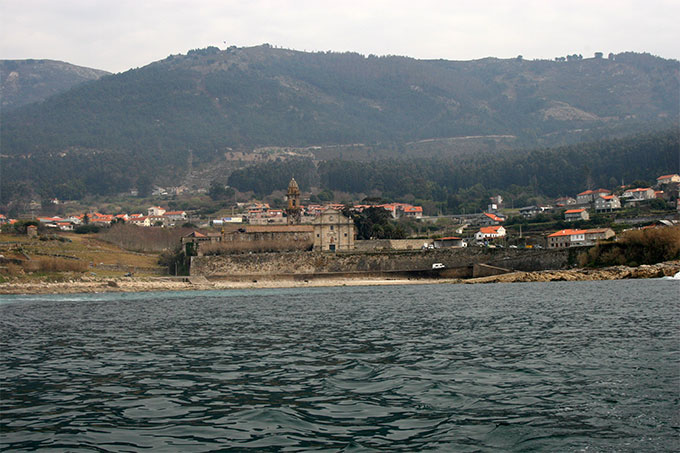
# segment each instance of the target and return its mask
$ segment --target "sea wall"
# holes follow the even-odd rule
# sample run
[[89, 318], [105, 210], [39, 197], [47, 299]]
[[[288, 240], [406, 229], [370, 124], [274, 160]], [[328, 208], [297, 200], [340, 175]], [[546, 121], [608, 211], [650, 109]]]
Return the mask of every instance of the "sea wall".
[[262, 253], [191, 257], [191, 276], [199, 275], [212, 277], [261, 276], [330, 273], [370, 273], [431, 270], [433, 263], [441, 263], [445, 265], [445, 271], [440, 273], [442, 277], [465, 276], [467, 272], [465, 268], [471, 268], [477, 262], [512, 270], [531, 271], [550, 269], [565, 269], [570, 263], [570, 250], [495, 249], [479, 247], [407, 251], [373, 252], [348, 252], [342, 253], [310, 252]]

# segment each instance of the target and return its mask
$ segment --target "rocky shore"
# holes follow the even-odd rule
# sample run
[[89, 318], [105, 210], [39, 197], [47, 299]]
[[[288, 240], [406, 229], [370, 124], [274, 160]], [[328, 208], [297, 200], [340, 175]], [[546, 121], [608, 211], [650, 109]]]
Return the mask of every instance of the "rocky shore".
[[550, 270], [530, 272], [515, 272], [493, 276], [468, 279], [460, 282], [469, 284], [480, 283], [502, 283], [527, 282], [572, 281], [605, 280], [636, 279], [671, 277], [680, 272], [680, 261], [672, 261], [651, 265], [642, 265], [637, 267], [621, 266], [616, 266], [601, 268], [590, 268], [563, 270]]
[[263, 280], [243, 282], [221, 281], [210, 281], [204, 278], [187, 278], [183, 279], [163, 278], [135, 278], [125, 277], [113, 279], [90, 277], [62, 282], [25, 281], [17, 280], [0, 283], [0, 294], [57, 294], [80, 293], [123, 292], [216, 290], [267, 288], [390, 285], [447, 283], [452, 284], [504, 283], [525, 282], [608, 280], [671, 277], [680, 272], [680, 260], [650, 265], [643, 265], [638, 267], [618, 266], [594, 269], [549, 270], [533, 272], [515, 272], [499, 275], [468, 279], [447, 279], [443, 280], [411, 279], [346, 278], [338, 279], [282, 280]]

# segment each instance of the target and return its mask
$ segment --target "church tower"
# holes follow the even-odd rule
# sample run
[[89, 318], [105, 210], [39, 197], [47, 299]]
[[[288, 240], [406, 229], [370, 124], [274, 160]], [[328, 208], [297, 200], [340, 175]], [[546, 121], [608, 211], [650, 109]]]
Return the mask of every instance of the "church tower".
[[295, 224], [299, 224], [301, 219], [300, 197], [301, 193], [298, 185], [294, 178], [292, 178], [289, 184], [287, 194], [288, 205], [286, 211], [288, 223], [290, 225]]

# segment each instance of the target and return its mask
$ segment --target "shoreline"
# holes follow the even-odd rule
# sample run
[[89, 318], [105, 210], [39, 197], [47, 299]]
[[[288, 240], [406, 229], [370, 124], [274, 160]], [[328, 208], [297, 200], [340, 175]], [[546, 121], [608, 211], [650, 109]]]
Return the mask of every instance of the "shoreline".
[[680, 261], [671, 261], [652, 265], [642, 265], [637, 267], [619, 266], [593, 269], [587, 268], [563, 270], [547, 270], [528, 272], [520, 271], [491, 276], [466, 279], [401, 279], [367, 278], [312, 279], [305, 281], [290, 280], [260, 279], [256, 282], [212, 281], [198, 278], [198, 282], [129, 277], [113, 278], [92, 278], [62, 282], [27, 282], [17, 281], [0, 283], [0, 295], [64, 294], [87, 293], [191, 291], [242, 289], [365, 286], [437, 284], [470, 284], [565, 281], [584, 281], [656, 278], [673, 276], [680, 271]]

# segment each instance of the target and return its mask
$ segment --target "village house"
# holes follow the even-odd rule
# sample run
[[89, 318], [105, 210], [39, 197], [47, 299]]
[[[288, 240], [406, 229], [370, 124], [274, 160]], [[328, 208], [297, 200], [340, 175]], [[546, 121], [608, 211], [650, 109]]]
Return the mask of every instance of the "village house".
[[676, 174], [670, 174], [668, 175], [664, 175], [657, 178], [657, 186], [660, 186], [673, 183], [680, 183], [680, 175]]
[[655, 193], [654, 189], [650, 188], [636, 188], [634, 189], [629, 189], [624, 192], [621, 197], [625, 202], [636, 202], [650, 200], [655, 198]]
[[596, 228], [594, 229], [589, 229], [585, 230], [584, 237], [584, 241], [585, 245], [595, 245], [598, 241], [603, 240], [607, 240], [615, 237], [615, 232], [610, 228]]
[[595, 201], [595, 212], [610, 212], [621, 208], [621, 203], [619, 198], [615, 195], [600, 195]]
[[163, 208], [159, 206], [153, 206], [148, 208], [147, 216], [161, 216], [165, 214], [166, 210]]
[[128, 223], [134, 225], [140, 226], [147, 227], [151, 226], [150, 216], [145, 216], [139, 215], [137, 216], [130, 216]]
[[403, 209], [403, 213], [404, 217], [419, 219], [421, 219], [423, 215], [423, 210], [421, 206], [405, 206]]
[[609, 195], [611, 192], [608, 190], [600, 188], [595, 190], [587, 190], [578, 194], [577, 196], [577, 200], [576, 204], [581, 205], [586, 205], [594, 202], [599, 195]]
[[485, 227], [481, 227], [479, 231], [474, 235], [476, 242], [482, 242], [499, 238], [506, 236], [506, 229], [502, 226], [487, 226]]
[[314, 250], [323, 251], [342, 251], [354, 249], [354, 238], [355, 234], [354, 227], [354, 223], [352, 219], [342, 214], [339, 210], [333, 209], [327, 209], [320, 215], [316, 219], [314, 223]]
[[589, 215], [586, 209], [571, 209], [566, 211], [565, 212], [565, 221], [569, 222], [574, 221], [585, 220], [589, 220]]
[[478, 225], [498, 225], [506, 220], [505, 218], [493, 213], [483, 213], [478, 219]]
[[577, 203], [576, 199], [575, 199], [571, 197], [560, 197], [554, 200], [554, 202], [556, 207], [566, 207], [571, 205], [575, 205]]
[[173, 222], [184, 221], [187, 219], [187, 215], [185, 211], [167, 211], [163, 214], [169, 221]]
[[525, 218], [530, 218], [534, 217], [539, 214], [553, 210], [551, 206], [537, 206], [533, 205], [531, 206], [527, 206], [519, 209], [520, 214]]
[[585, 244], [585, 234], [586, 230], [578, 229], [564, 229], [551, 234], [547, 238], [547, 244], [548, 248], [564, 248], [577, 246], [581, 246]]

